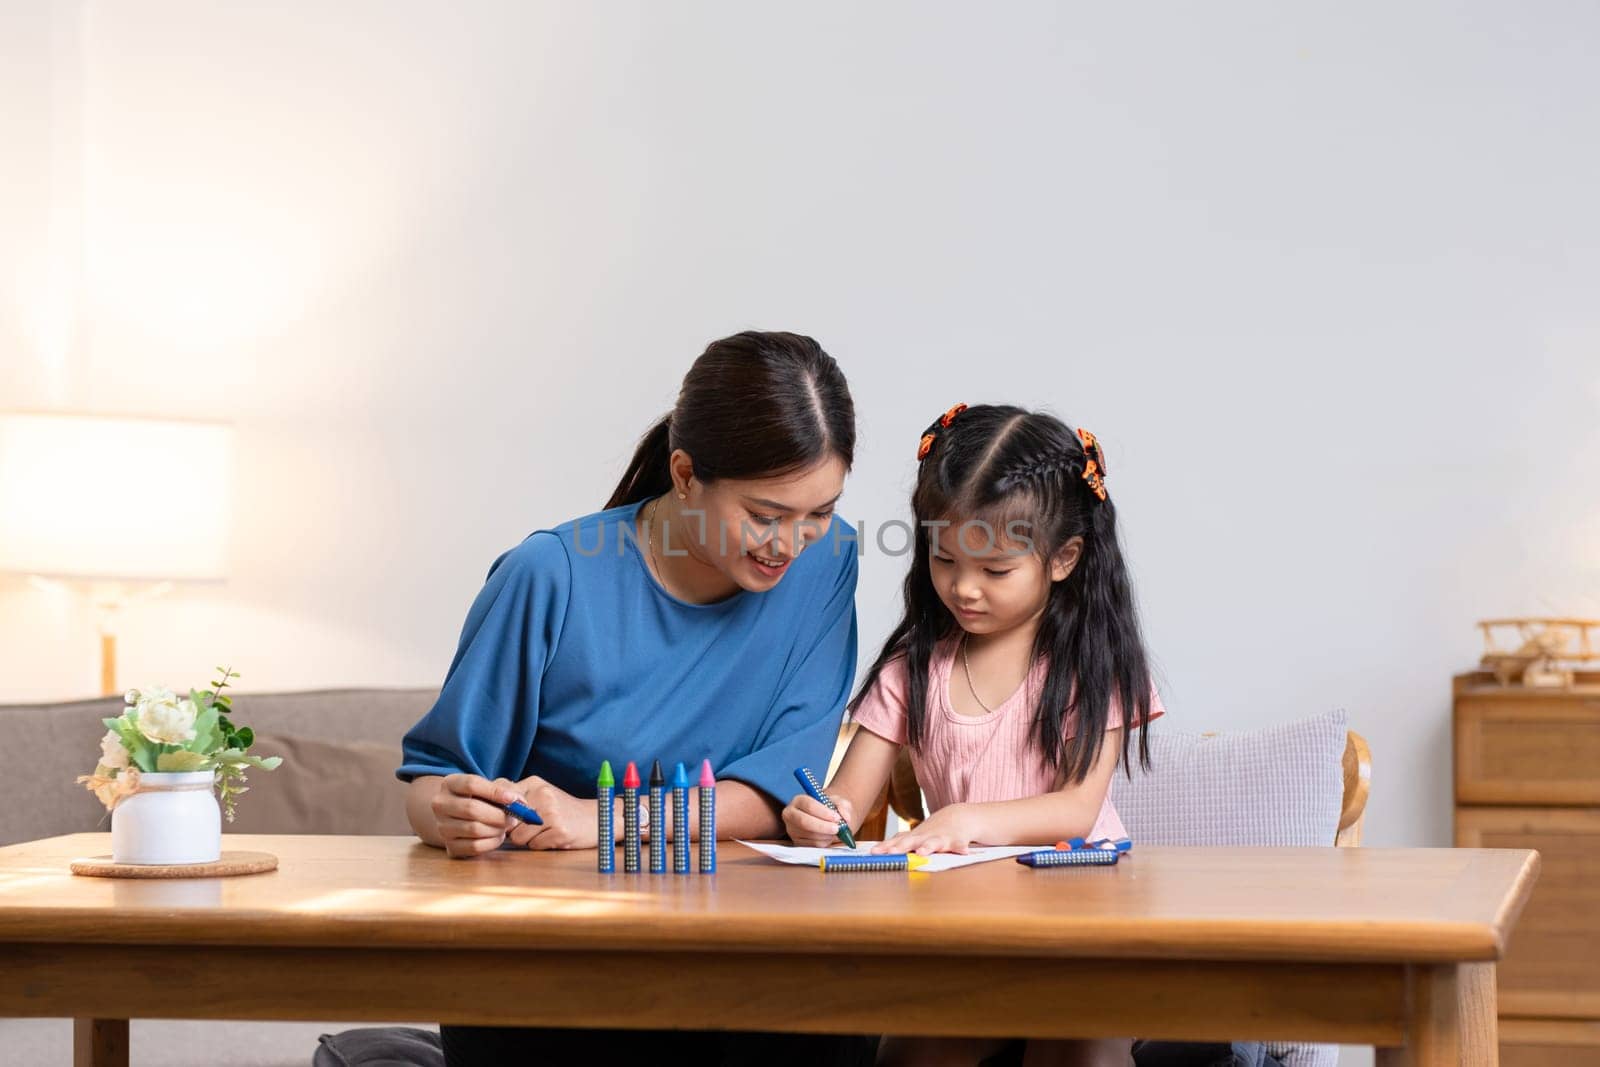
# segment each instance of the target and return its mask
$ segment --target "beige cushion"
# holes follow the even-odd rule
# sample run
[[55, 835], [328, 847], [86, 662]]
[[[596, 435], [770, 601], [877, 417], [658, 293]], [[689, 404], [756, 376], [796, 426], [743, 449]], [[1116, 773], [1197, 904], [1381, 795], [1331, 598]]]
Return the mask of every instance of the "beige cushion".
[[259, 733], [250, 752], [264, 756], [280, 755], [285, 762], [273, 771], [251, 770], [246, 777], [249, 791], [237, 800], [235, 821], [223, 828], [230, 833], [288, 834], [411, 835], [412, 831], [403, 809], [407, 786], [393, 776], [402, 756], [398, 737], [391, 742], [328, 742], [310, 738]]

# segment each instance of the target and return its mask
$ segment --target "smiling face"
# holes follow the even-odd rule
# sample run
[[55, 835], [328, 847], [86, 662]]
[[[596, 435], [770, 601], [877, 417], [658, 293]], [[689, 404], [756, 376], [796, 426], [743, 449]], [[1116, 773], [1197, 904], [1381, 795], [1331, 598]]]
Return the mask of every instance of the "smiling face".
[[720, 479], [707, 484], [694, 477], [691, 458], [681, 449], [674, 452], [670, 461], [675, 490], [671, 498], [682, 514], [672, 533], [673, 545], [685, 547], [696, 562], [716, 570], [744, 590], [758, 592], [774, 588], [803, 548], [826, 535], [847, 473], [843, 462], [833, 455], [809, 467], [781, 476], [757, 479]]
[[1077, 565], [1082, 549], [1082, 538], [1072, 538], [1048, 562], [1020, 537], [1027, 530], [1013, 527], [1011, 531], [1019, 537], [1008, 537], [1005, 528], [992, 528], [985, 523], [969, 522], [931, 529], [923, 536], [931, 536], [929, 563], [930, 578], [935, 591], [962, 629], [973, 634], [998, 634], [1032, 622], [1044, 611], [1053, 584], [1066, 579]]

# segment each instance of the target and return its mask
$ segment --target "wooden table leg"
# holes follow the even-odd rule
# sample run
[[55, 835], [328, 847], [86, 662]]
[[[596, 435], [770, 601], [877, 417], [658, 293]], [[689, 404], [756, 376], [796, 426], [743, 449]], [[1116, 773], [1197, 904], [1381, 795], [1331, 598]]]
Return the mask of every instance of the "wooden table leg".
[[94, 1019], [76, 1018], [74, 1022], [74, 1067], [129, 1067], [129, 1021], [124, 1019]]
[[1454, 1067], [1459, 1064], [1474, 1067], [1498, 1067], [1497, 1000], [1495, 965], [1491, 963], [1413, 967], [1408, 977], [1407, 1044], [1402, 1048], [1376, 1049], [1377, 1067]]

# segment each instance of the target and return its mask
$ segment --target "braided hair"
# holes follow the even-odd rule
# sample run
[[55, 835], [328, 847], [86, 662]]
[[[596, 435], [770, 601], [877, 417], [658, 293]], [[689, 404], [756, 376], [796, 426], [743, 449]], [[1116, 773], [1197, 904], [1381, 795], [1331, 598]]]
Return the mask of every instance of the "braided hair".
[[[1108, 728], [1113, 702], [1126, 710], [1127, 722], [1142, 723], [1150, 712], [1152, 684], [1130, 582], [1116, 532], [1115, 509], [1104, 489], [1105, 459], [1092, 433], [1075, 433], [1054, 416], [1009, 405], [956, 406], [923, 435], [912, 507], [917, 526], [913, 563], [903, 587], [904, 612], [848, 707], [853, 713], [889, 662], [903, 655], [907, 670], [908, 742], [915, 748], [926, 734], [929, 666], [937, 643], [959, 633], [959, 624], [935, 591], [930, 572], [931, 523], [985, 522], [998, 541], [1000, 531], [1047, 562], [1075, 537], [1083, 539], [1079, 562], [1068, 577], [1052, 584], [1035, 642], [1034, 657], [1047, 657], [1049, 666], [1029, 734], [1046, 761], [1074, 784], [1085, 780], [1100, 754]], [[1122, 729], [1121, 763], [1131, 772], [1131, 729]], [[1138, 755], [1141, 766], [1149, 767], [1148, 740], [1141, 729]], [[1078, 718], [1072, 738], [1063, 736], [1069, 715]]]

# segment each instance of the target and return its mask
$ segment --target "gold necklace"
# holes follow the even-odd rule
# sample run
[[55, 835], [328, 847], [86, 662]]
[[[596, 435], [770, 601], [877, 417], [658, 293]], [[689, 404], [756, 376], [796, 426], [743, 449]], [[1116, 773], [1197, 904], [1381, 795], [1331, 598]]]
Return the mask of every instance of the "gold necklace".
[[967, 643], [967, 636], [964, 632], [961, 642], [961, 647], [964, 669], [971, 694], [987, 714], [991, 714], [996, 710], [988, 706], [977, 692], [974, 684], [970, 668], [970, 662], [968, 658]]
[[659, 502], [659, 498], [651, 500], [650, 513], [647, 519], [647, 549], [658, 581], [664, 590], [666, 588], [664, 576], [659, 562], [656, 557], [653, 546], [653, 522], [656, 509]]

